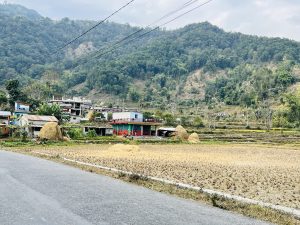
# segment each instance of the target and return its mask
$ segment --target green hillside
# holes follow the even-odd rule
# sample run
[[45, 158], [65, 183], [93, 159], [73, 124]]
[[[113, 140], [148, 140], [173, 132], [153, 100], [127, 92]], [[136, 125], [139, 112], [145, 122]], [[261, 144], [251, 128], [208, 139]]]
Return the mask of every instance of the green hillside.
[[93, 31], [57, 55], [50, 55], [56, 49], [96, 23], [92, 21], [74, 21], [67, 19], [56, 21], [42, 17], [37, 13], [18, 5], [0, 5], [0, 86], [5, 84], [8, 79], [19, 79], [28, 94], [34, 97], [46, 98], [52, 94], [79, 95], [123, 99], [133, 102], [139, 102], [152, 107], [161, 107], [170, 102], [178, 105], [211, 104], [219, 102], [229, 105], [254, 105], [266, 99], [280, 99], [278, 97], [299, 80], [298, 66], [300, 62], [300, 43], [286, 39], [274, 38], [267, 38], [226, 32], [219, 28], [208, 23], [192, 24], [180, 29], [170, 31], [162, 30], [156, 31], [117, 50], [101, 57], [91, 57], [91, 53], [114, 41], [118, 40], [140, 28], [108, 22]]
[[0, 5], [0, 14], [1, 16], [18, 17], [25, 17], [32, 20], [39, 20], [43, 19], [41, 15], [35, 11], [33, 10], [28, 9], [20, 5], [8, 4], [4, 3]]

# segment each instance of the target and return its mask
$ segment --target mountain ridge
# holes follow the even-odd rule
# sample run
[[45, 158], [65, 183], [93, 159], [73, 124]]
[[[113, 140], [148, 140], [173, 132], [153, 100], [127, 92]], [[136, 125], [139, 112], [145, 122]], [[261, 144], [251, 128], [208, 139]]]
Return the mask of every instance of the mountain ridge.
[[43, 18], [37, 11], [30, 9], [18, 4], [0, 3], [0, 14], [11, 17], [17, 17], [15, 16], [25, 17], [32, 20], [38, 20]]
[[[202, 76], [212, 77], [204, 80], [206, 84], [194, 87], [190, 84], [191, 92], [195, 93], [204, 91], [206, 96], [215, 96], [219, 101], [231, 104], [241, 104], [241, 98], [237, 101], [232, 101], [234, 94], [229, 99], [218, 92], [216, 87], [220, 86], [218, 78], [222, 80], [222, 84], [232, 86], [227, 90], [243, 88], [247, 82], [253, 82], [253, 76], [265, 76], [265, 72], [277, 81], [268, 81], [276, 91], [267, 97], [273, 97], [285, 91], [288, 86], [294, 84], [297, 80], [292, 68], [300, 63], [300, 43], [286, 39], [261, 37], [237, 33], [227, 32], [207, 22], [189, 25], [175, 30], [158, 30], [111, 53], [99, 58], [94, 58], [86, 55], [111, 43], [121, 39], [140, 28], [127, 25], [107, 22], [61, 52], [55, 57], [48, 54], [96, 23], [92, 21], [74, 21], [67, 18], [57, 21], [42, 17], [38, 20], [30, 18], [31, 9], [26, 14], [26, 9], [22, 8], [24, 16], [14, 16], [20, 11], [17, 5], [15, 14], [10, 4], [9, 15], [0, 13], [0, 66], [0, 83], [4, 84], [6, 80], [15, 78], [20, 80], [24, 85], [31, 84], [42, 86], [46, 83], [50, 83], [52, 94], [63, 94], [72, 96], [83, 95], [88, 95], [91, 91], [110, 95], [117, 98], [135, 102], [145, 102], [156, 107], [161, 107], [169, 102], [174, 102], [181, 97], [186, 90], [185, 86], [189, 76], [196, 71], [202, 71]], [[276, 68], [285, 68], [285, 74], [291, 82], [284, 85], [280, 84]], [[258, 70], [261, 66], [267, 70], [268, 64], [275, 64], [274, 69], [267, 72]], [[137, 79], [146, 85], [144, 89], [134, 86]], [[255, 96], [253, 101], [261, 101], [262, 96]], [[192, 97], [191, 101], [202, 102], [206, 99], [196, 99]], [[27, 92], [33, 94], [31, 89], [28, 85]], [[238, 90], [239, 95], [243, 95], [242, 90]], [[206, 87], [213, 88], [213, 93]], [[184, 94], [185, 101], [189, 95]], [[4, 6], [0, 5], [0, 12]], [[232, 82], [236, 84], [233, 89]]]

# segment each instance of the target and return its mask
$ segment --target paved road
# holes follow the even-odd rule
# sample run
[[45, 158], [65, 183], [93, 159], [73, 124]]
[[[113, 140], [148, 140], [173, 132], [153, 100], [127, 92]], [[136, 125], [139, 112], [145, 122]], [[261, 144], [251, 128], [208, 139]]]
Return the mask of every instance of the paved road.
[[141, 225], [145, 224], [150, 225], [182, 225], [205, 224], [210, 225], [255, 224], [260, 225], [264, 223], [212, 207], [207, 206], [191, 201], [182, 199], [152, 191], [145, 188], [129, 184], [107, 177], [82, 171], [78, 169], [45, 160], [19, 154], [0, 151], [0, 225], [79, 225], [96, 224], [105, 225], [109, 224], [122, 225]]

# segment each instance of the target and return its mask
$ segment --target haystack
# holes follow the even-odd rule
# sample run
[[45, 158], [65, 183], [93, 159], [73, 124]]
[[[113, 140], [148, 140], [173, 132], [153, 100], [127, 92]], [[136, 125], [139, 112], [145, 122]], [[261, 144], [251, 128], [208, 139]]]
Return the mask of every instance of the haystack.
[[56, 141], [63, 140], [63, 137], [60, 126], [55, 122], [49, 122], [44, 125], [39, 134], [39, 138], [42, 140], [49, 140]]
[[132, 152], [136, 152], [140, 150], [139, 146], [135, 145], [130, 145], [120, 144], [116, 144], [112, 146], [107, 150], [114, 151], [123, 151]]
[[67, 142], [71, 141], [69, 137], [64, 136], [63, 139], [63, 141]]
[[193, 144], [200, 143], [199, 135], [197, 133], [193, 133], [189, 136], [188, 141], [188, 142]]
[[94, 111], [89, 111], [86, 117], [90, 122], [94, 121], [95, 117], [95, 115]]
[[189, 136], [188, 135], [188, 134], [185, 128], [184, 128], [180, 125], [176, 127], [175, 132], [175, 137], [181, 140], [187, 140]]

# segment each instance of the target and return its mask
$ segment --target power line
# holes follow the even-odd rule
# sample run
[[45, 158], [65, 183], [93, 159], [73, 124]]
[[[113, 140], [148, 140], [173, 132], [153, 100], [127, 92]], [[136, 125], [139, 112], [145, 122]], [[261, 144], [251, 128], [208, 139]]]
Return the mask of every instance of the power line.
[[157, 20], [151, 24], [146, 27], [150, 27], [156, 24], [162, 20], [169, 17], [174, 14], [193, 4], [199, 1], [200, 0], [189, 0], [189, 1], [185, 3], [180, 7], [179, 8], [168, 13]]
[[96, 54], [105, 49], [112, 48], [117, 45], [120, 44], [125, 41], [129, 39], [133, 36], [145, 30], [145, 29], [150, 27], [156, 24], [164, 19], [165, 19], [178, 12], [199, 1], [200, 0], [189, 0], [180, 7], [175, 10], [172, 11], [161, 17], [152, 23], [148, 25], [144, 28], [142, 28], [134, 32], [120, 40], [111, 45], [112, 46], [104, 47], [102, 48], [97, 51], [93, 54]]
[[[130, 40], [126, 43], [124, 45], [129, 43], [135, 40], [145, 36], [157, 30], [162, 26], [164, 26], [186, 15], [192, 12], [209, 3], [213, 1], [214, 0], [209, 0], [205, 2], [183, 13], [168, 21], [148, 31], [147, 32], [140, 35]], [[106, 51], [99, 55], [98, 55], [93, 56], [97, 58], [109, 53], [123, 46], [123, 45], [116, 46], [120, 43], [113, 45], [110, 50]], [[133, 34], [130, 35], [124, 38], [126, 40], [131, 36], [133, 36]], [[98, 51], [97, 51], [96, 54], [100, 52]]]
[[209, 0], [201, 4], [196, 7], [195, 7], [188, 11], [182, 14], [181, 14], [173, 19], [161, 25], [160, 24], [160, 28], [162, 26], [164, 26], [186, 15], [187, 15], [187, 14], [192, 12], [205, 5], [208, 4], [214, 0]]
[[73, 43], [77, 40], [82, 37], [88, 33], [92, 30], [99, 26], [116, 14], [121, 11], [121, 10], [125, 8], [133, 2], [136, 0], [131, 0], [131, 1], [127, 3], [123, 6], [104, 19], [99, 22], [95, 25], [90, 28], [75, 38], [65, 44], [52, 54], [55, 54], [63, 49]]

